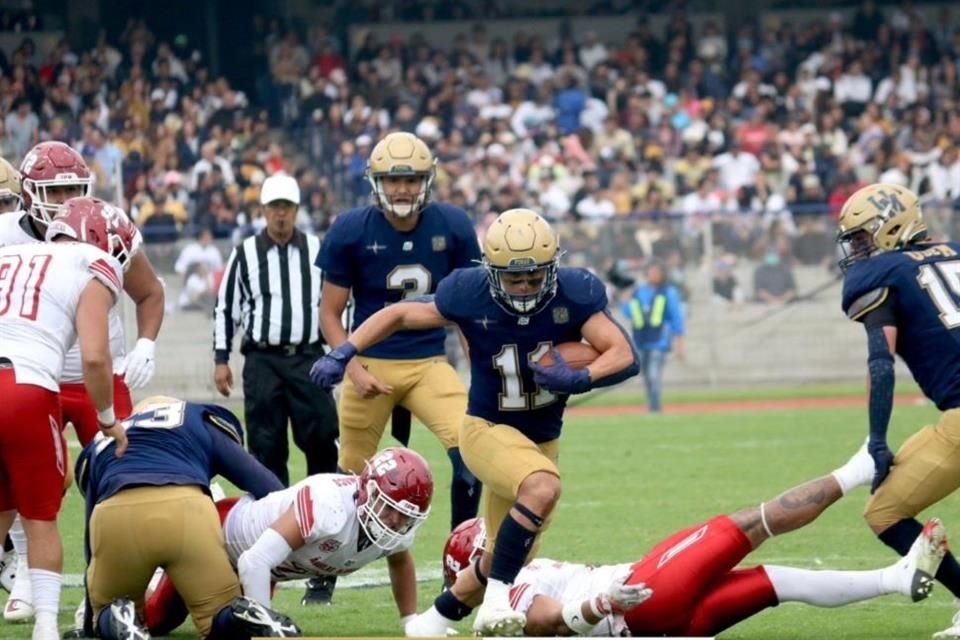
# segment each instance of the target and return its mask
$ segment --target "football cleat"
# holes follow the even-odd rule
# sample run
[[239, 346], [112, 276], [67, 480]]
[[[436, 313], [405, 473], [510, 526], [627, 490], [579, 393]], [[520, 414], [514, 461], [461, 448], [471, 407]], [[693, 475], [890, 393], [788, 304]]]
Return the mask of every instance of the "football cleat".
[[35, 616], [35, 612], [33, 607], [30, 603], [20, 599], [9, 598], [6, 603], [3, 612], [3, 617], [5, 621], [13, 623], [21, 623], [31, 621]]
[[252, 637], [301, 637], [302, 633], [298, 626], [287, 616], [266, 607], [249, 598], [241, 596], [233, 600], [229, 606], [234, 619], [241, 624]]
[[526, 621], [525, 615], [508, 607], [489, 606], [484, 603], [479, 608], [473, 623], [473, 629], [476, 635], [483, 636], [492, 636], [509, 637], [522, 636]]
[[[951, 626], [941, 631], [936, 632], [931, 635], [936, 640], [943, 640], [956, 639], [960, 638], [960, 609], [952, 617]], [[954, 604], [959, 607], [960, 607], [960, 599], [956, 599]]]
[[120, 640], [150, 640], [150, 633], [138, 618], [133, 601], [128, 598], [117, 598], [110, 604], [110, 629], [114, 637]]
[[9, 593], [13, 588], [16, 572], [16, 552], [12, 550], [8, 551], [0, 552], [0, 587]]
[[925, 599], [931, 594], [934, 586], [936, 573], [947, 551], [947, 545], [945, 528], [940, 520], [936, 518], [930, 518], [927, 522], [907, 553], [895, 566], [906, 574], [905, 593], [915, 602]]

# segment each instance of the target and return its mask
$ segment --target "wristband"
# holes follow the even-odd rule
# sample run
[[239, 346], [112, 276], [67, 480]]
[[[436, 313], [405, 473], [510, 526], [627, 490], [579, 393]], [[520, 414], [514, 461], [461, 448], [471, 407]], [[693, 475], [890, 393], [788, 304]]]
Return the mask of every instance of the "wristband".
[[97, 419], [100, 424], [106, 426], [113, 426], [116, 422], [116, 418], [113, 406], [111, 406], [106, 409], [97, 411]]
[[581, 610], [582, 605], [581, 601], [570, 601], [563, 605], [561, 613], [563, 620], [567, 627], [577, 635], [586, 636], [590, 635], [596, 625], [586, 621]]

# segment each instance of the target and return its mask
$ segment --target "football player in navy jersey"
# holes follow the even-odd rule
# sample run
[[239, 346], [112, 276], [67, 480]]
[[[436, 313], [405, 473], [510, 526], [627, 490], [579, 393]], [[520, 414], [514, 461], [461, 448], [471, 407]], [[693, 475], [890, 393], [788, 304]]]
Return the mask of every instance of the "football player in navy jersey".
[[[542, 217], [526, 208], [502, 212], [485, 235], [482, 266], [456, 270], [438, 285], [434, 298], [397, 304], [376, 313], [354, 331], [349, 340], [315, 363], [312, 376], [320, 386], [330, 387], [341, 379], [353, 356], [400, 330], [433, 330], [451, 322], [459, 326], [470, 349], [471, 379], [467, 416], [460, 430], [460, 448], [466, 465], [486, 486], [483, 510], [488, 532], [488, 550], [478, 568], [487, 586], [473, 629], [486, 635], [517, 635], [523, 630], [524, 619], [509, 607], [509, 588], [527, 558], [535, 555], [538, 534], [544, 529], [559, 497], [561, 485], [557, 462], [564, 407], [569, 395], [619, 382], [638, 373], [637, 359], [628, 337], [609, 315], [604, 284], [586, 270], [560, 267], [557, 235]], [[554, 349], [554, 366], [546, 367], [536, 363], [553, 345], [583, 339], [602, 354], [586, 368], [572, 369]], [[438, 597], [435, 606], [447, 619], [462, 620], [471, 610], [448, 590]]]
[[217, 474], [258, 498], [284, 488], [278, 479], [243, 448], [243, 430], [237, 418], [224, 408], [158, 396], [142, 401], [123, 424], [129, 445], [123, 457], [117, 457], [114, 439], [98, 435], [81, 453], [76, 464], [76, 482], [86, 501], [85, 549], [88, 562], [86, 584], [89, 607], [84, 632], [103, 638], [137, 640], [150, 637], [137, 616], [143, 607], [143, 595], [156, 568], [163, 566], [182, 596], [202, 638], [248, 638], [254, 636], [292, 637], [301, 635], [290, 619], [240, 595], [241, 587], [227, 555], [217, 510], [209, 494], [209, 482]]
[[[372, 149], [367, 176], [374, 193], [375, 205], [342, 212], [325, 236], [317, 262], [324, 279], [320, 309], [320, 328], [331, 347], [344, 344], [348, 336], [341, 317], [352, 293], [354, 304], [353, 327], [388, 305], [417, 296], [434, 293], [439, 282], [456, 268], [472, 266], [481, 259], [476, 233], [466, 213], [458, 207], [429, 201], [436, 163], [426, 143], [410, 133], [401, 132], [388, 134]], [[407, 409], [432, 431], [447, 451], [454, 469], [451, 493], [451, 528], [477, 514], [481, 487], [463, 463], [458, 446], [458, 433], [467, 405], [466, 388], [444, 356], [445, 328], [441, 325], [420, 330], [402, 331], [364, 350], [346, 368], [347, 378], [340, 393], [340, 469], [359, 474], [376, 451], [391, 413], [398, 407]]]
[[[877, 466], [871, 496], [865, 510], [866, 521], [882, 541], [903, 556], [923, 528], [916, 516], [960, 487], [960, 243], [929, 241], [917, 196], [907, 188], [889, 184], [873, 184], [858, 191], [847, 200], [840, 214], [838, 240], [845, 254], [839, 265], [845, 270], [841, 307], [849, 318], [865, 325], [868, 347], [869, 395], [869, 450]], [[887, 444], [887, 433], [894, 395], [894, 354], [900, 354], [924, 394], [943, 412], [937, 424], [924, 427], [906, 441], [894, 456]], [[947, 555], [936, 576], [955, 596], [960, 597], [960, 566], [952, 554]], [[949, 628], [934, 635], [941, 638], [960, 638], [960, 611]]]

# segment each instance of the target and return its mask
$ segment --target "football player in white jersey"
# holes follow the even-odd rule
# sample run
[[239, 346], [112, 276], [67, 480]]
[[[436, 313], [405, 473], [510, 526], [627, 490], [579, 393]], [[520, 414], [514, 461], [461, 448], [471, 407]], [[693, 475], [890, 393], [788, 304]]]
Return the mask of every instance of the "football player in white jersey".
[[[148, 382], [154, 370], [154, 342], [162, 323], [164, 307], [164, 289], [145, 254], [139, 250], [141, 240], [139, 232], [120, 209], [111, 206], [108, 210], [113, 232], [121, 236], [131, 256], [125, 264], [124, 289], [136, 304], [139, 339], [133, 350], [124, 358], [124, 338], [122, 325], [115, 307], [110, 314], [110, 345], [114, 366], [114, 410], [121, 420], [131, 414], [132, 402], [128, 386], [136, 388]], [[0, 216], [0, 247], [43, 241], [47, 227], [61, 205], [69, 198], [89, 195], [92, 185], [92, 174], [77, 151], [63, 143], [52, 141], [38, 144], [27, 153], [20, 167], [24, 211]], [[60, 380], [60, 399], [64, 422], [72, 423], [81, 443], [85, 445], [98, 431], [95, 409], [84, 386], [78, 345], [74, 345], [67, 355]], [[29, 595], [31, 590], [24, 571], [27, 551], [23, 532], [17, 521], [9, 534], [16, 551], [16, 561], [11, 563], [17, 576], [3, 610], [4, 619], [14, 622], [32, 620], [33, 610]]]
[[67, 469], [66, 445], [62, 435], [58, 383], [68, 348], [79, 339], [85, 384], [95, 406], [100, 430], [117, 439], [119, 449], [126, 449], [125, 431], [118, 426], [113, 407], [113, 391], [108, 316], [123, 287], [122, 263], [130, 256], [122, 238], [111, 232], [103, 201], [78, 197], [66, 203], [57, 218], [46, 227], [46, 242], [0, 248], [0, 395], [4, 400], [0, 405], [0, 534], [5, 535], [18, 511], [27, 537], [31, 596], [36, 613], [33, 639], [58, 640], [57, 622], [63, 559], [61, 540], [56, 525]]
[[[598, 636], [713, 636], [764, 609], [785, 602], [799, 602], [822, 607], [833, 607], [897, 592], [918, 601], [930, 595], [936, 572], [947, 548], [943, 524], [931, 518], [909, 553], [895, 564], [873, 571], [817, 571], [772, 565], [735, 568], [744, 557], [768, 538], [805, 526], [848, 491], [873, 480], [873, 461], [864, 446], [843, 468], [789, 490], [773, 500], [681, 530], [660, 542], [638, 562], [595, 566], [537, 558], [522, 569], [510, 590], [510, 607], [526, 617], [525, 636], [593, 635]], [[444, 572], [454, 579], [463, 570], [475, 576], [475, 566], [483, 552], [485, 533], [481, 519], [468, 520], [452, 532], [444, 549]], [[433, 607], [407, 625], [409, 636], [442, 636], [453, 620]], [[462, 592], [452, 594], [469, 602], [472, 597]]]
[[[268, 607], [271, 601], [271, 583], [304, 578], [349, 574], [382, 557], [386, 557], [394, 596], [402, 625], [415, 615], [417, 603], [415, 565], [410, 551], [416, 531], [428, 515], [433, 491], [432, 475], [426, 462], [418, 453], [406, 448], [387, 448], [373, 457], [359, 476], [336, 474], [316, 474], [286, 489], [254, 501], [250, 496], [220, 502], [227, 552], [238, 571], [244, 595]], [[186, 616], [171, 582], [164, 577], [147, 596], [144, 609], [145, 621], [152, 634], [161, 635], [178, 626]]]

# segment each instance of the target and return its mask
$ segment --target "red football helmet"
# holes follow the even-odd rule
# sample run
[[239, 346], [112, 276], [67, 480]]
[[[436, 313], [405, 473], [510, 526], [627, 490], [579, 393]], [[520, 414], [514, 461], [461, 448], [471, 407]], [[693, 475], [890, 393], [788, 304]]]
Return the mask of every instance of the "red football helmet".
[[461, 522], [450, 534], [443, 550], [443, 571], [446, 584], [451, 585], [456, 581], [456, 577], [459, 572], [471, 564], [483, 554], [486, 541], [485, 523], [482, 518], [475, 517]]
[[34, 146], [25, 156], [20, 166], [22, 177], [22, 196], [25, 208], [32, 217], [42, 224], [47, 224], [54, 218], [61, 203], [49, 201], [48, 189], [55, 187], [79, 187], [81, 191], [73, 196], [89, 196], [92, 190], [93, 182], [92, 174], [79, 153], [63, 142], [49, 141]]
[[367, 537], [378, 547], [384, 550], [393, 549], [425, 520], [429, 512], [433, 491], [433, 481], [431, 472], [425, 460], [413, 450], [398, 447], [383, 450], [366, 463], [365, 469], [359, 477], [357, 502], [359, 522]]
[[[47, 226], [45, 237], [48, 242], [62, 235], [77, 241], [86, 243], [98, 248], [114, 257], [125, 267], [135, 248], [129, 244], [131, 236], [120, 220], [126, 220], [126, 224], [132, 226], [123, 211], [99, 199], [90, 197], [78, 197], [69, 200], [61, 206], [56, 216]], [[118, 232], [117, 228], [122, 228], [122, 232]], [[135, 238], [139, 238], [138, 231]]]

